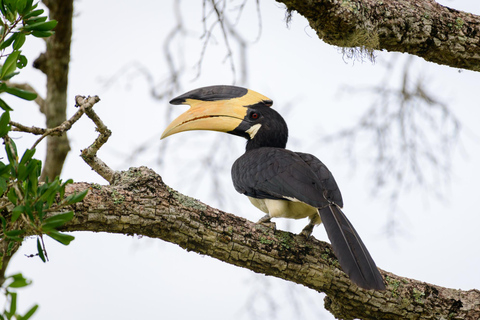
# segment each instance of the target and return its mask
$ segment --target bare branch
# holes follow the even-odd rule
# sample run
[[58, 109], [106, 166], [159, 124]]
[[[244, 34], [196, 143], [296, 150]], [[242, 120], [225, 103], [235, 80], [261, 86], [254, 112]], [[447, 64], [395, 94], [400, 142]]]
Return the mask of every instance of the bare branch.
[[[355, 162], [355, 150], [363, 147], [368, 149], [373, 156], [370, 162], [373, 177], [371, 185], [374, 191], [390, 192], [391, 203], [395, 206], [401, 192], [409, 189], [414, 185], [426, 187], [424, 189], [441, 194], [438, 190], [442, 185], [441, 181], [447, 181], [451, 170], [452, 151], [458, 142], [461, 130], [461, 123], [447, 104], [435, 98], [425, 87], [424, 77], [412, 75], [414, 56], [410, 56], [403, 66], [397, 62], [389, 64], [386, 70], [384, 78], [375, 86], [362, 88], [347, 86], [343, 89], [351, 94], [358, 93], [365, 93], [372, 94], [375, 98], [371, 105], [361, 117], [357, 124], [325, 138], [329, 142], [345, 141], [347, 145], [347, 156]], [[400, 87], [390, 84], [394, 66], [404, 67]]]
[[96, 129], [99, 133], [99, 135], [89, 147], [81, 151], [81, 156], [84, 161], [96, 172], [110, 183], [113, 182], [115, 171], [108, 167], [97, 155], [98, 150], [107, 142], [112, 132], [107, 128], [103, 122], [93, 110], [92, 107], [101, 100], [98, 96], [86, 97], [77, 95], [75, 98], [76, 106], [82, 108], [87, 116], [95, 123]]
[[28, 127], [14, 121], [10, 121], [10, 125], [13, 126], [13, 131], [16, 131], [30, 133], [36, 135], [41, 135], [41, 137], [35, 142], [31, 148], [32, 149], [36, 148], [36, 147], [45, 137], [50, 136], [60, 136], [71, 128], [75, 122], [79, 120], [84, 113], [84, 109], [82, 108], [75, 113], [71, 118], [65, 121], [58, 126], [53, 128], [41, 128], [33, 126], [32, 127]]
[[17, 122], [11, 121], [8, 123], [13, 127], [12, 130], [13, 131], [23, 132], [30, 133], [36, 135], [43, 135], [48, 129], [36, 127], [35, 126], [29, 127], [23, 125]]

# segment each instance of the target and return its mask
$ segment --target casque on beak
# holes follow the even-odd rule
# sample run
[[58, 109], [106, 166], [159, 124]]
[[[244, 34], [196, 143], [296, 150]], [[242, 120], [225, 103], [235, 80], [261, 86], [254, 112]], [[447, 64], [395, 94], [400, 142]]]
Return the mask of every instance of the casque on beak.
[[248, 106], [260, 103], [270, 107], [272, 103], [270, 99], [254, 91], [242, 88], [230, 86], [215, 86], [203, 88], [201, 91], [196, 90], [192, 91], [173, 99], [170, 103], [176, 105], [190, 105], [191, 108], [172, 121], [162, 134], [161, 139], [165, 138], [176, 133], [192, 130], [207, 130], [225, 132], [231, 132], [241, 124], [247, 114]]

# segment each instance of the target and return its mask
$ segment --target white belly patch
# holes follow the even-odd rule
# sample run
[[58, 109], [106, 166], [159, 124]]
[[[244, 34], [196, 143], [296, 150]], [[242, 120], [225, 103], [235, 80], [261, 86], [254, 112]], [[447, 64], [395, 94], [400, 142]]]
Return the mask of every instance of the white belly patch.
[[280, 217], [285, 218], [296, 219], [300, 219], [308, 217], [318, 217], [318, 212], [317, 208], [311, 206], [305, 203], [298, 201], [281, 200], [267, 199], [259, 199], [248, 197], [251, 203], [262, 211], [269, 214], [270, 217], [275, 218]]

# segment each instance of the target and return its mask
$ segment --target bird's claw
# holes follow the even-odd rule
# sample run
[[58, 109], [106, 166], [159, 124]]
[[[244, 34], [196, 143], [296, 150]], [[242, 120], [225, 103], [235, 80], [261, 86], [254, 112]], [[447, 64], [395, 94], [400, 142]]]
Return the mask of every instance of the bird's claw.
[[274, 230], [276, 230], [276, 223], [271, 221], [271, 218], [268, 214], [264, 216], [255, 223], [260, 224], [261, 224], [265, 226]]
[[313, 231], [314, 225], [312, 224], [308, 224], [308, 225], [304, 227], [304, 229], [298, 234], [301, 236], [306, 237], [304, 238], [309, 239]]

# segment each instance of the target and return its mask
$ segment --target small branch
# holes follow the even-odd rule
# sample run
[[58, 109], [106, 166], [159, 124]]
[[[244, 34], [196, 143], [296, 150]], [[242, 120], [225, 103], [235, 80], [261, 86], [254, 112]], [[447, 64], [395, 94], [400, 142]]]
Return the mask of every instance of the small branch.
[[43, 135], [48, 129], [36, 127], [35, 126], [29, 127], [23, 125], [17, 122], [11, 121], [8, 123], [13, 127], [12, 130], [13, 131], [30, 133], [36, 135]]
[[46, 137], [51, 135], [56, 136], [60, 136], [71, 128], [75, 122], [79, 120], [84, 113], [84, 109], [82, 108], [75, 113], [71, 118], [65, 121], [58, 126], [53, 128], [41, 128], [33, 126], [32, 127], [28, 127], [14, 121], [10, 121], [10, 125], [13, 126], [12, 131], [24, 132], [29, 133], [36, 135], [41, 135], [41, 137], [32, 145], [31, 149], [33, 149]]
[[99, 96], [87, 97], [77, 95], [75, 98], [76, 105], [82, 108], [87, 116], [95, 123], [96, 129], [100, 134], [89, 147], [81, 151], [81, 156], [84, 161], [96, 172], [110, 183], [113, 182], [115, 171], [110, 168], [100, 159], [96, 155], [98, 151], [108, 140], [112, 132], [107, 128], [103, 122], [93, 110], [92, 108], [94, 104], [100, 101]]

